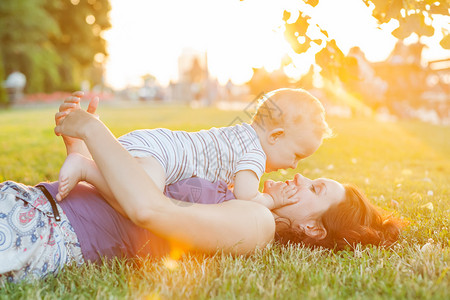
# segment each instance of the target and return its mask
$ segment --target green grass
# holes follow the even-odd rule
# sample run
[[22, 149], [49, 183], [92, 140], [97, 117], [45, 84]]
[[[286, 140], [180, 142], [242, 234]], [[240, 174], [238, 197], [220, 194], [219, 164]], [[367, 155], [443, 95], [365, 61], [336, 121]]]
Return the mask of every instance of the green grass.
[[[360, 186], [374, 203], [393, 212], [409, 222], [399, 242], [390, 249], [360, 248], [353, 252], [332, 252], [274, 245], [249, 257], [231, 257], [227, 255], [202, 256], [186, 255], [172, 268], [162, 260], [113, 261], [98, 267], [89, 264], [81, 268], [68, 267], [57, 277], [34, 284], [7, 285], [0, 293], [0, 299], [14, 298], [21, 299], [32, 298], [65, 299], [80, 298], [180, 299], [191, 298], [209, 299], [258, 298], [296, 299], [309, 298], [328, 299], [395, 298], [448, 299], [450, 295], [450, 196], [450, 128], [413, 122], [379, 123], [369, 118], [351, 119], [330, 118], [329, 122], [337, 136], [326, 141], [317, 153], [301, 162], [297, 170], [268, 174], [264, 178], [283, 179], [291, 178], [295, 172], [301, 172], [309, 177], [330, 177], [342, 182], [351, 182]], [[0, 181], [11, 180], [32, 184], [45, 180], [56, 180], [65, 153], [62, 141], [53, 135], [53, 116], [56, 107], [0, 111]], [[98, 112], [117, 137], [136, 128], [166, 127], [172, 129], [192, 130], [229, 125], [237, 117], [247, 121], [244, 113], [204, 109], [193, 110], [187, 107], [175, 106], [137, 106], [129, 108], [106, 106]], [[391, 199], [400, 203], [395, 210], [391, 206]], [[423, 206], [432, 203], [432, 209]], [[429, 241], [429, 246], [423, 247]]]

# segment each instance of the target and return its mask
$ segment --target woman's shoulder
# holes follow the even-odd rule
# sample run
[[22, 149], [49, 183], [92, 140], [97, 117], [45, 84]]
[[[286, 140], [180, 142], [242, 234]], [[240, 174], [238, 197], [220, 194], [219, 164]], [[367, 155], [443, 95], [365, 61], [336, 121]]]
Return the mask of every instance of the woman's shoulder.
[[240, 223], [239, 228], [241, 228], [240, 235], [245, 238], [245, 242], [241, 243], [236, 250], [237, 254], [247, 254], [259, 249], [263, 248], [273, 241], [275, 233], [275, 220], [271, 211], [263, 205], [251, 201], [241, 200], [230, 200], [220, 204], [225, 208], [224, 213], [230, 213], [230, 218], [233, 222]]

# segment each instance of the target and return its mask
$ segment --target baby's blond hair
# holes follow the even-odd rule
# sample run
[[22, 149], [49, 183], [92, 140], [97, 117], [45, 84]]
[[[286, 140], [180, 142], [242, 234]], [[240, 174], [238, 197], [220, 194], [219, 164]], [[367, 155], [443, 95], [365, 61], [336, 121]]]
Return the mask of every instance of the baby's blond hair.
[[331, 137], [332, 132], [325, 120], [325, 110], [319, 100], [303, 89], [299, 89], [281, 88], [262, 95], [258, 101], [259, 103], [256, 111], [253, 117], [252, 122], [265, 129], [272, 129], [278, 127], [285, 127], [296, 126], [306, 121], [312, 122], [315, 126], [315, 133], [323, 138]]

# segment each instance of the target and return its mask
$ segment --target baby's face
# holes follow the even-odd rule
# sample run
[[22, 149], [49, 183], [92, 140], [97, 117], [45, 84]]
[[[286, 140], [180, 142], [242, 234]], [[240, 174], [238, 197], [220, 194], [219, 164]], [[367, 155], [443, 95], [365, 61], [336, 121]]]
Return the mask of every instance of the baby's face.
[[266, 150], [267, 159], [266, 166], [266, 172], [278, 171], [279, 169], [296, 168], [300, 160], [313, 154], [318, 149], [322, 142], [322, 138], [315, 133], [314, 132], [314, 126], [310, 124], [306, 123], [295, 127], [293, 126], [286, 128], [285, 133], [281, 136], [271, 145]]

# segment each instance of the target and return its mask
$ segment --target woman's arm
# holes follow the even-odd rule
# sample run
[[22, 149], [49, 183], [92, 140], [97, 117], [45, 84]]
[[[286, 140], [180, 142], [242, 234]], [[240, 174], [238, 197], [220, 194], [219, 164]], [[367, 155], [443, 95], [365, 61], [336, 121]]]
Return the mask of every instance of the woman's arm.
[[165, 197], [152, 180], [129, 153], [122, 147], [104, 124], [87, 113], [81, 110], [75, 110], [67, 115], [55, 128], [57, 135], [62, 134], [83, 139], [100, 171], [110, 187], [116, 199], [127, 215], [133, 222], [187, 248], [208, 252], [213, 252], [219, 249], [236, 254], [244, 254], [263, 247], [273, 239], [275, 225], [273, 217], [270, 211], [261, 205], [247, 201], [232, 200], [221, 204], [213, 205], [192, 204], [188, 206], [184, 203]]
[[[86, 177], [84, 180], [95, 186], [105, 200], [118, 212], [125, 216], [124, 210], [115, 199], [107, 183], [93, 161], [92, 163], [86, 172]], [[81, 109], [80, 101], [84, 94], [83, 92], [78, 91], [66, 98], [59, 108], [59, 112], [55, 114], [55, 122], [57, 126], [66, 115], [72, 111]], [[85, 157], [86, 159], [91, 160], [92, 157], [84, 141], [78, 138], [62, 135], [66, 150], [68, 156], [73, 153], [77, 153]], [[87, 112], [98, 118], [98, 115], [95, 114], [98, 106], [99, 101], [99, 97], [94, 97], [89, 103], [87, 110]]]

